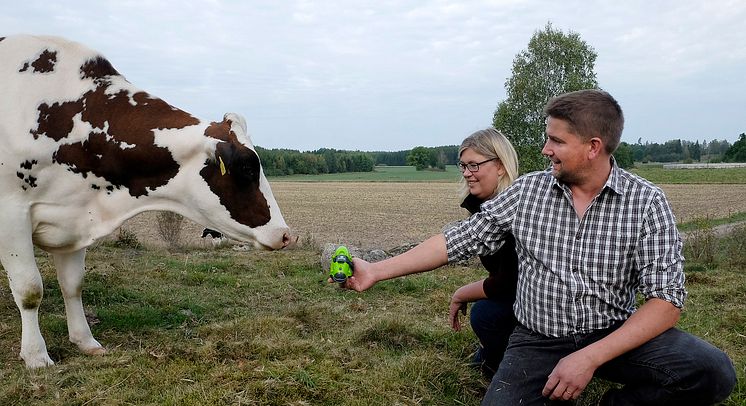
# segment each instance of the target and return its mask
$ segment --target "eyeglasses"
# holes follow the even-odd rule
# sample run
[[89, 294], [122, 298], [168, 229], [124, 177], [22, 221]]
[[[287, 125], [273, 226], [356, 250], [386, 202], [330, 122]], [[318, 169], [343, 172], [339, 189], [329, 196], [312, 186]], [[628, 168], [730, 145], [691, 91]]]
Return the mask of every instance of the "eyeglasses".
[[462, 173], [467, 169], [472, 173], [475, 173], [479, 171], [479, 166], [483, 164], [498, 159], [496, 158], [492, 158], [481, 162], [475, 163], [468, 163], [458, 162], [458, 164], [457, 164], [459, 168]]

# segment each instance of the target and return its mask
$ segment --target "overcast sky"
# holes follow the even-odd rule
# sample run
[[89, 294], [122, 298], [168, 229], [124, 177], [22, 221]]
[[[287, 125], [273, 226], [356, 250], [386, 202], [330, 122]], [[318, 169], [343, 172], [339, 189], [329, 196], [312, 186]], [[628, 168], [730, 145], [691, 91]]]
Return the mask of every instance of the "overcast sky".
[[26, 0], [4, 4], [0, 17], [0, 36], [22, 33], [61, 35], [83, 43], [103, 53], [131, 83], [202, 119], [219, 120], [225, 112], [238, 112], [246, 117], [254, 143], [263, 147], [308, 150], [323, 148], [399, 151], [417, 146], [455, 145], [472, 132], [490, 126], [497, 103], [505, 98], [505, 81], [510, 77], [514, 57], [526, 47], [531, 36], [550, 21], [557, 30], [577, 32], [598, 54], [595, 68], [599, 85], [618, 99], [626, 115], [624, 141], [634, 143], [638, 140], [661, 143], [671, 139], [736, 141], [746, 125], [746, 0], [718, 0], [538, 1], [532, 0], [436, 1], [378, 0], [365, 1], [113, 0], [78, 1]]

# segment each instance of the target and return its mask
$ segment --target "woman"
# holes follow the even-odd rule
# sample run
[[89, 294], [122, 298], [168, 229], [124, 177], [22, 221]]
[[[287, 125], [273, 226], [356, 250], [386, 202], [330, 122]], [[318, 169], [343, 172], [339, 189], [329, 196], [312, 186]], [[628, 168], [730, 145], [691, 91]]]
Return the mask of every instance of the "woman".
[[[458, 332], [461, 328], [458, 312], [466, 314], [467, 304], [473, 301], [470, 320], [472, 328], [479, 339], [481, 346], [474, 357], [474, 362], [479, 366], [486, 377], [491, 378], [499, 365], [508, 343], [508, 339], [516, 324], [513, 309], [517, 278], [517, 258], [515, 250], [515, 241], [512, 235], [507, 237], [501, 248], [494, 254], [480, 257], [482, 263], [489, 273], [487, 278], [461, 287], [453, 294], [450, 305], [449, 319], [453, 329]], [[463, 207], [473, 214], [479, 211], [482, 203], [492, 198], [509, 186], [517, 177], [518, 169], [516, 152], [506, 137], [493, 128], [478, 131], [466, 138], [462, 143], [459, 150], [459, 168], [463, 174], [462, 187]]]

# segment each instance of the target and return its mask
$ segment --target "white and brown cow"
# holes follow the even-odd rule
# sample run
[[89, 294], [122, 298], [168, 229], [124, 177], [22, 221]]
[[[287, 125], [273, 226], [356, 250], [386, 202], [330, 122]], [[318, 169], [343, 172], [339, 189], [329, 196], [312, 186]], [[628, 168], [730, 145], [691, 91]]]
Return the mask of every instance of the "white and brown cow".
[[0, 38], [0, 243], [0, 260], [8, 275], [10, 286], [22, 320], [21, 356], [28, 367], [41, 367], [53, 364], [38, 326], [38, 310], [43, 293], [42, 280], [34, 258], [34, 245], [52, 254], [65, 304], [70, 340], [86, 353], [99, 354], [106, 351], [92, 335], [84, 314], [81, 295], [86, 247], [115, 230], [128, 218], [146, 210], [165, 210], [181, 214], [232, 239], [249, 242], [266, 249], [281, 249], [293, 239], [276, 203], [247, 133], [245, 121], [237, 114], [226, 114], [221, 122], [205, 122], [133, 86], [101, 55], [79, 44], [53, 37], [15, 36]]

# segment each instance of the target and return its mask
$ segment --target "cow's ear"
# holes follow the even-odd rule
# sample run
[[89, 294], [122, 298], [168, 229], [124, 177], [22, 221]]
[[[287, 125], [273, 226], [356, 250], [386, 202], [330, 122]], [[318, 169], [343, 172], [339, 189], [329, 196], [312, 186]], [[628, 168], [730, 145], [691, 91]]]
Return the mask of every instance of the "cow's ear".
[[224, 121], [229, 121], [231, 124], [231, 130], [238, 133], [239, 131], [242, 136], [246, 135], [247, 131], [247, 126], [245, 118], [239, 114], [235, 113], [226, 113], [224, 116]]
[[236, 154], [236, 150], [235, 146], [231, 143], [227, 142], [220, 142], [216, 144], [215, 154], [216, 160], [219, 167], [222, 175], [230, 173], [229, 169], [231, 166]]

